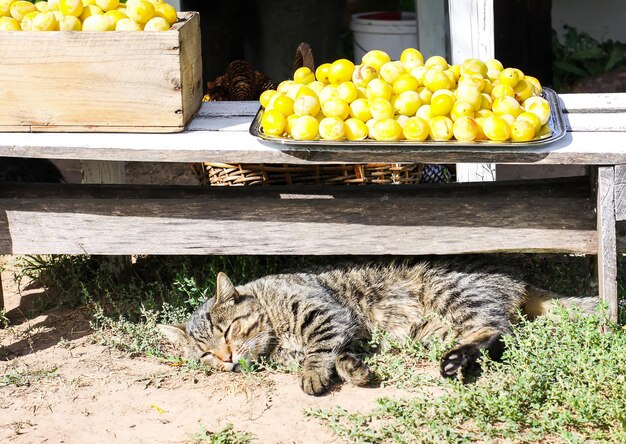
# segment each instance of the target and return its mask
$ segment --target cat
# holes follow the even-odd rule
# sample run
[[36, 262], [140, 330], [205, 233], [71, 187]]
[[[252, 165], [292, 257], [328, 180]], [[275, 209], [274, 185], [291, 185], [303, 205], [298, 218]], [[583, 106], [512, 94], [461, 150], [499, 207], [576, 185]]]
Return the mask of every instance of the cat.
[[15, 182], [61, 183], [65, 181], [64, 176], [54, 163], [47, 159], [25, 158], [0, 157], [0, 183]]
[[311, 271], [269, 275], [236, 287], [224, 273], [218, 273], [215, 295], [198, 307], [185, 324], [159, 326], [166, 338], [181, 345], [187, 358], [195, 358], [219, 370], [237, 371], [242, 362], [249, 364], [263, 356], [284, 365], [295, 363], [302, 365], [301, 386], [306, 394], [319, 395], [327, 391], [334, 376], [358, 386], [368, 385], [372, 373], [359, 356], [360, 345], [369, 341], [375, 330], [383, 331], [395, 339], [410, 338], [424, 342], [432, 338], [453, 339], [455, 345], [444, 353], [440, 365], [441, 376], [450, 377], [475, 365], [483, 350], [493, 359], [498, 359], [503, 351], [502, 335], [509, 333], [520, 312], [532, 319], [550, 310], [556, 297], [566, 305], [576, 301], [589, 312], [597, 302], [597, 298], [563, 298], [529, 284], [519, 276], [519, 272], [480, 257], [460, 257], [416, 260], [395, 260], [325, 267]]

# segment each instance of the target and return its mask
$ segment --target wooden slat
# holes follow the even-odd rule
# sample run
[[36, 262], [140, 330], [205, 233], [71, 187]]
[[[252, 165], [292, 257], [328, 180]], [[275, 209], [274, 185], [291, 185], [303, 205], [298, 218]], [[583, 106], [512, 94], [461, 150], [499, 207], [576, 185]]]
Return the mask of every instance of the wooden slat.
[[[0, 156], [66, 159], [173, 162], [305, 163], [417, 162], [438, 163], [470, 162], [610, 165], [623, 163], [626, 156], [626, 145], [620, 135], [612, 132], [579, 132], [574, 138], [570, 132], [560, 140], [547, 146], [514, 148], [499, 148], [489, 144], [469, 147], [461, 145], [436, 146], [384, 145], [379, 144], [328, 146], [324, 145], [306, 146], [289, 146], [262, 142], [242, 131], [187, 131], [177, 134], [112, 134], [10, 133], [0, 134]], [[227, 128], [232, 124], [224, 122]]]
[[180, 28], [179, 36], [180, 54], [180, 83], [181, 93], [180, 97], [181, 101], [182, 119], [183, 125], [187, 123], [194, 115], [202, 102], [202, 98], [204, 94], [204, 87], [202, 73], [202, 58], [197, 56], [201, 54], [201, 44], [200, 19], [198, 14], [192, 14], [185, 25]]
[[215, 102], [203, 102], [197, 114], [196, 118], [217, 117], [227, 117], [246, 116], [251, 117], [255, 115], [260, 106], [258, 101], [239, 101], [235, 102], [229, 101], [219, 101]]
[[613, 112], [609, 113], [587, 113], [565, 114], [563, 117], [567, 131], [578, 132], [619, 132], [626, 133], [626, 112]]
[[[575, 188], [571, 195], [562, 187], [553, 196], [547, 189], [534, 196], [528, 189], [516, 197], [515, 187], [504, 191], [497, 188], [470, 188], [458, 193], [432, 188], [428, 192], [411, 194], [407, 187], [243, 188], [196, 189], [191, 194], [174, 188], [150, 188], [150, 196], [142, 195], [137, 188], [99, 186], [95, 199], [91, 188], [56, 187], [58, 198], [47, 195], [19, 197], [18, 191], [3, 190], [0, 199], [0, 253], [15, 254], [48, 253], [91, 254], [449, 254], [469, 252], [506, 252], [510, 251], [592, 253], [597, 249], [593, 204]], [[66, 189], [72, 189], [74, 194], [63, 196]]]
[[576, 94], [560, 94], [559, 96], [564, 106], [565, 112], [572, 113], [583, 113], [626, 112], [626, 93], [578, 93]]
[[615, 165], [615, 190], [614, 194], [615, 198], [615, 213], [617, 221], [626, 221], [626, 165]]
[[598, 171], [597, 184], [597, 218], [598, 244], [598, 283], [601, 300], [608, 305], [608, 315], [611, 320], [617, 321], [618, 317], [617, 268], [616, 229], [614, 194], [615, 175], [613, 167], [599, 167]]

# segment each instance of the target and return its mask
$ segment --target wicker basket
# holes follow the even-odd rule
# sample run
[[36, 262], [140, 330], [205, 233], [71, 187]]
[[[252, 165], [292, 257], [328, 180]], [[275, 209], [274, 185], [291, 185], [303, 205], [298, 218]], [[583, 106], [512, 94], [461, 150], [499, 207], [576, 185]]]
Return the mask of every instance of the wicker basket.
[[273, 164], [236, 164], [208, 163], [194, 164], [193, 167], [198, 179], [203, 185], [218, 186], [275, 185], [312, 184], [332, 185], [367, 184], [418, 184], [422, 179], [423, 165], [415, 163], [409, 164], [335, 164], [307, 165], [287, 164], [283, 165]]

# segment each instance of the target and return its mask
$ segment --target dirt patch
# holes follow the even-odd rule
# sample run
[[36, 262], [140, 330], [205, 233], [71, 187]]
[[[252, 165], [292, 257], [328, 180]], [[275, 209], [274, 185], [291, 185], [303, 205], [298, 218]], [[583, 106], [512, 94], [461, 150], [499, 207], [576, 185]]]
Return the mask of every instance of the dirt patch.
[[231, 423], [236, 430], [253, 434], [257, 443], [330, 443], [339, 441], [332, 431], [316, 419], [306, 416], [305, 409], [341, 406], [349, 410], [369, 411], [374, 408], [376, 399], [384, 396], [399, 397], [407, 393], [391, 388], [358, 388], [345, 385], [323, 397], [310, 397], [299, 389], [298, 375], [263, 372], [252, 374], [234, 374], [222, 373], [207, 375], [172, 366], [155, 358], [131, 358], [116, 350], [97, 344], [89, 322], [89, 313], [86, 307], [72, 310], [56, 309], [38, 313], [27, 306], [35, 294], [38, 298], [45, 297], [37, 287], [21, 293], [12, 278], [14, 267], [13, 258], [2, 257], [5, 267], [2, 276], [7, 311], [12, 325], [0, 331], [0, 442], [21, 443], [53, 442], [58, 443], [156, 443], [180, 443], [192, 441], [194, 435], [204, 430], [219, 431]]

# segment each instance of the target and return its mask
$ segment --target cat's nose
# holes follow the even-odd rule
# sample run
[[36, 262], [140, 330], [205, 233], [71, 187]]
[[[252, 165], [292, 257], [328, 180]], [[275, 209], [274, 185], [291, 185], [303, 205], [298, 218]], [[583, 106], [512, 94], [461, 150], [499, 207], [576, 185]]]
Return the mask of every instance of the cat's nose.
[[231, 363], [232, 361], [232, 353], [230, 353], [224, 356], [226, 357], [223, 359], [223, 362]]

